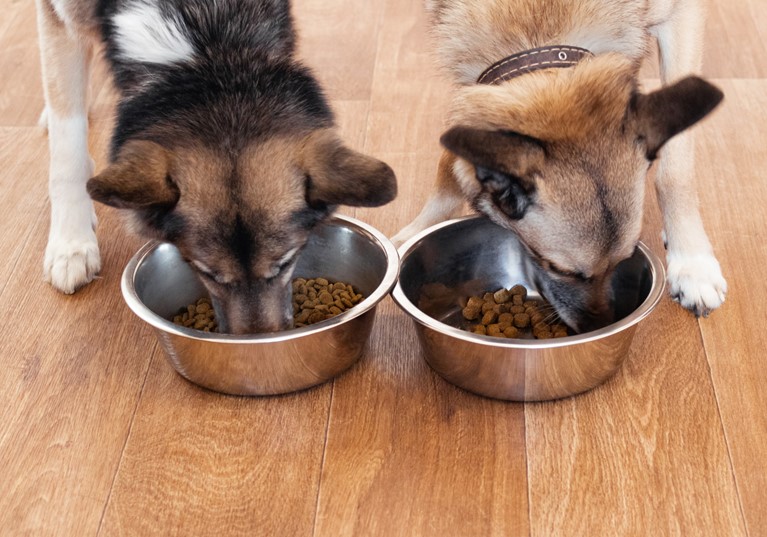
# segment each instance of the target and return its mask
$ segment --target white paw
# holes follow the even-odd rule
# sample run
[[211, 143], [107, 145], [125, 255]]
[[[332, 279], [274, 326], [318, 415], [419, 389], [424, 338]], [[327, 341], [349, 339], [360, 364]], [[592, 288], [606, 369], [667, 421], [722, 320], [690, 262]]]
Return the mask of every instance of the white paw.
[[712, 254], [676, 254], [670, 252], [667, 257], [668, 264], [667, 277], [672, 298], [697, 316], [706, 316], [724, 302], [727, 289], [727, 284], [722, 275], [719, 263]]
[[101, 266], [99, 250], [95, 235], [83, 240], [50, 240], [46, 249], [44, 263], [44, 275], [46, 281], [65, 294], [72, 294], [79, 288], [92, 281], [100, 270]]

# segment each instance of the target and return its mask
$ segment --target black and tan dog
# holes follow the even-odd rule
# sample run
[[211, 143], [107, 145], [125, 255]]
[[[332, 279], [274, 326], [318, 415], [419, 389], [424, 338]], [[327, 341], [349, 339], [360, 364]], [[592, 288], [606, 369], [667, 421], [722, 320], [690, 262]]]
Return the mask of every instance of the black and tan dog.
[[[195, 269], [211, 295], [222, 330], [233, 333], [279, 330], [291, 325], [289, 282], [295, 261], [313, 226], [328, 216], [337, 205], [378, 206], [395, 198], [395, 177], [388, 165], [346, 148], [336, 135], [333, 117], [323, 94], [309, 70], [294, 59], [295, 35], [287, 0], [37, 0], [51, 158], [50, 173], [51, 227], [44, 265], [45, 276], [55, 287], [68, 294], [92, 280], [101, 267], [91, 198], [114, 207], [129, 209], [140, 233], [174, 243]], [[87, 94], [89, 62], [95, 44], [102, 42], [121, 96], [111, 149], [111, 165], [95, 177], [87, 146]]]
[[[439, 61], [459, 86], [454, 97], [448, 130], [440, 140], [446, 149], [439, 165], [436, 191], [415, 221], [395, 236], [396, 243], [460, 211], [464, 200], [499, 224], [513, 230], [526, 248], [528, 277], [553, 304], [562, 319], [575, 330], [586, 331], [609, 321], [610, 276], [615, 266], [633, 252], [641, 231], [647, 169], [660, 156], [656, 185], [664, 220], [670, 292], [681, 304], [700, 316], [721, 305], [727, 286], [702, 225], [693, 184], [693, 145], [688, 133], [676, 136], [710, 112], [722, 100], [721, 92], [700, 78], [688, 76], [700, 70], [703, 16], [698, 0], [433, 0], [429, 3]], [[661, 73], [665, 87], [648, 95], [638, 92], [637, 74], [654, 38], [659, 42]]]

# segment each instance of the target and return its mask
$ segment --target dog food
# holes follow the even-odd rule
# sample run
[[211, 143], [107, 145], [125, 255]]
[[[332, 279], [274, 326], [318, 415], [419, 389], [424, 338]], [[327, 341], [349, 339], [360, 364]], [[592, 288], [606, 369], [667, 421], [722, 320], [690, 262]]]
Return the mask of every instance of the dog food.
[[[353, 307], [363, 299], [363, 295], [356, 292], [351, 285], [341, 282], [332, 282], [324, 278], [307, 279], [297, 278], [292, 281], [292, 287], [294, 322], [296, 328], [310, 325], [333, 317]], [[171, 319], [175, 324], [208, 332], [216, 332], [217, 325], [213, 308], [209, 298], [201, 298], [194, 304], [188, 306]]]
[[175, 324], [200, 330], [207, 332], [216, 332], [217, 324], [214, 317], [214, 311], [209, 298], [201, 298], [194, 304], [189, 305], [186, 309], [181, 311], [178, 315], [174, 316], [172, 320]]
[[547, 322], [548, 318], [554, 316], [554, 310], [552, 306], [543, 300], [528, 300], [526, 287], [520, 285], [516, 285], [509, 289], [500, 289], [494, 292], [487, 292], [481, 296], [472, 296], [468, 298], [462, 312], [463, 318], [476, 324], [468, 324], [467, 329], [473, 333], [503, 338], [521, 338], [526, 336], [531, 336], [537, 339], [544, 339], [564, 337], [569, 335], [567, 327], [563, 324]]
[[351, 308], [363, 299], [363, 295], [355, 292], [351, 285], [341, 282], [332, 282], [324, 278], [306, 279], [298, 278], [293, 280], [293, 299], [294, 323], [296, 328], [313, 324], [333, 317]]

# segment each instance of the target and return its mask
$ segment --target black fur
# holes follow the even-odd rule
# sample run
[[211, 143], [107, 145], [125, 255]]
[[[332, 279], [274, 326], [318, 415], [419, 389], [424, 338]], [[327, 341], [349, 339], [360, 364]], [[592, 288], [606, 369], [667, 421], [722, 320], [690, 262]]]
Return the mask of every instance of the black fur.
[[180, 21], [179, 26], [194, 49], [194, 61], [170, 65], [126, 61], [120, 57], [116, 42], [113, 18], [128, 3], [124, 0], [107, 0], [99, 3], [107, 58], [111, 64], [116, 85], [124, 96], [120, 103], [111, 148], [111, 159], [115, 158], [125, 141], [136, 137], [160, 142], [177, 134], [198, 138], [204, 143], [235, 152], [257, 137], [293, 130], [306, 130], [333, 126], [333, 116], [322, 91], [309, 69], [294, 60], [295, 38], [288, 2], [275, 0], [159, 0], [159, 9], [165, 18]]

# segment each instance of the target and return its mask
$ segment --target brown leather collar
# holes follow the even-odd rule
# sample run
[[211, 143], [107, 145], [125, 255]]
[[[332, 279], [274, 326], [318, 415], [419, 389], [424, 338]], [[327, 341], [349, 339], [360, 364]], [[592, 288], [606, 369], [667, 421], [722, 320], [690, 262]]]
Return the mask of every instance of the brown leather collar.
[[526, 73], [542, 69], [571, 67], [583, 59], [593, 55], [589, 50], [572, 46], [557, 46], [559, 45], [532, 49], [508, 56], [492, 65], [479, 76], [477, 83], [491, 85], [503, 82]]

